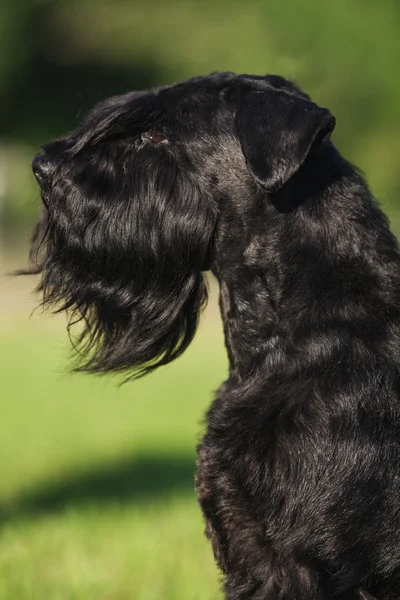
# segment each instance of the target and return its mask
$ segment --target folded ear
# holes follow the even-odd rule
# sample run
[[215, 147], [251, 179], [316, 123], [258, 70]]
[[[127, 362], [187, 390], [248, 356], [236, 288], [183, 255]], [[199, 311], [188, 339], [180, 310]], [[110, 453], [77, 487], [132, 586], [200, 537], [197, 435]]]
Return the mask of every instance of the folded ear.
[[273, 90], [244, 90], [239, 93], [239, 101], [237, 113], [237, 123], [239, 138], [249, 171], [257, 182], [269, 192], [277, 192], [285, 182], [289, 180], [302, 165], [312, 149], [329, 140], [335, 125], [335, 119], [329, 111], [304, 98]]

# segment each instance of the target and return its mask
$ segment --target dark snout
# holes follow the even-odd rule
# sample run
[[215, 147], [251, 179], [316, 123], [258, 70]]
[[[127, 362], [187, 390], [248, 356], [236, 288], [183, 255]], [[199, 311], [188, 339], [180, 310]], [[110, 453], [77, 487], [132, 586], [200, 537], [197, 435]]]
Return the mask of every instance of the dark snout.
[[36, 179], [41, 187], [44, 184], [51, 170], [52, 165], [48, 157], [44, 154], [37, 154], [33, 160], [32, 165], [32, 170]]

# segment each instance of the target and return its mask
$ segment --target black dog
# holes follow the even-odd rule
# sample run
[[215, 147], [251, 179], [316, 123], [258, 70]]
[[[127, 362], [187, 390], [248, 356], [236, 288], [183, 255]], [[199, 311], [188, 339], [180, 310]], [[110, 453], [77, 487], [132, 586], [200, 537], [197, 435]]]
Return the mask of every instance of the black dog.
[[277, 76], [238, 76], [228, 73], [194, 79], [178, 85], [116, 97], [96, 107], [76, 132], [49, 145], [32, 163], [46, 206], [33, 243], [45, 304], [71, 311], [73, 320], [82, 319], [84, 329], [80, 343], [81, 368], [90, 371], [127, 371], [129, 376], [140, 376], [179, 357], [191, 342], [207, 292], [202, 272], [211, 269], [220, 282], [222, 312], [231, 371], [208, 414], [208, 429], [199, 450], [196, 487], [217, 561], [224, 574], [226, 598], [262, 600], [394, 600], [400, 598], [400, 261], [397, 243], [362, 178], [328, 140], [336, 122], [328, 110], [320, 108], [292, 84]]

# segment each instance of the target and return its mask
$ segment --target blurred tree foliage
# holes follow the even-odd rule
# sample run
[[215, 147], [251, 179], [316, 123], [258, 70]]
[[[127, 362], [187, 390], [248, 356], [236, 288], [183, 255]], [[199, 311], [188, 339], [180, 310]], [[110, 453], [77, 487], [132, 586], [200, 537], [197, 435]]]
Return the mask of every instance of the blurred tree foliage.
[[216, 70], [258, 73], [278, 73], [294, 79], [311, 94], [317, 102], [330, 108], [337, 118], [335, 141], [346, 156], [365, 171], [384, 208], [400, 226], [400, 79], [397, 74], [400, 60], [400, 3], [396, 0], [336, 0], [328, 3], [317, 0], [155, 0], [71, 0], [67, 2], [48, 0], [1, 0], [0, 9], [0, 216], [10, 232], [17, 225], [32, 221], [38, 207], [38, 194], [30, 172], [30, 160], [39, 145], [75, 126], [80, 115], [101, 98], [125, 91], [173, 81]]

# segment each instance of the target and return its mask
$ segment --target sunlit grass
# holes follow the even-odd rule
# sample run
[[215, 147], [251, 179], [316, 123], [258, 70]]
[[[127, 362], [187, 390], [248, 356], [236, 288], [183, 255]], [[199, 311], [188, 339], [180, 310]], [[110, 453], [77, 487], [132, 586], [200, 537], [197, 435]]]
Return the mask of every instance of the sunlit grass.
[[216, 600], [220, 598], [218, 576], [209, 544], [203, 536], [203, 523], [193, 490], [196, 442], [202, 429], [201, 421], [212, 394], [226, 375], [226, 361], [218, 325], [205, 327], [185, 356], [173, 365], [142, 380], [120, 387], [108, 379], [63, 374], [67, 346], [62, 330], [43, 327], [37, 318], [24, 327], [3, 332], [0, 336], [0, 362], [2, 366], [0, 438], [2, 528], [0, 542], [0, 599], [5, 600], [90, 600]]

